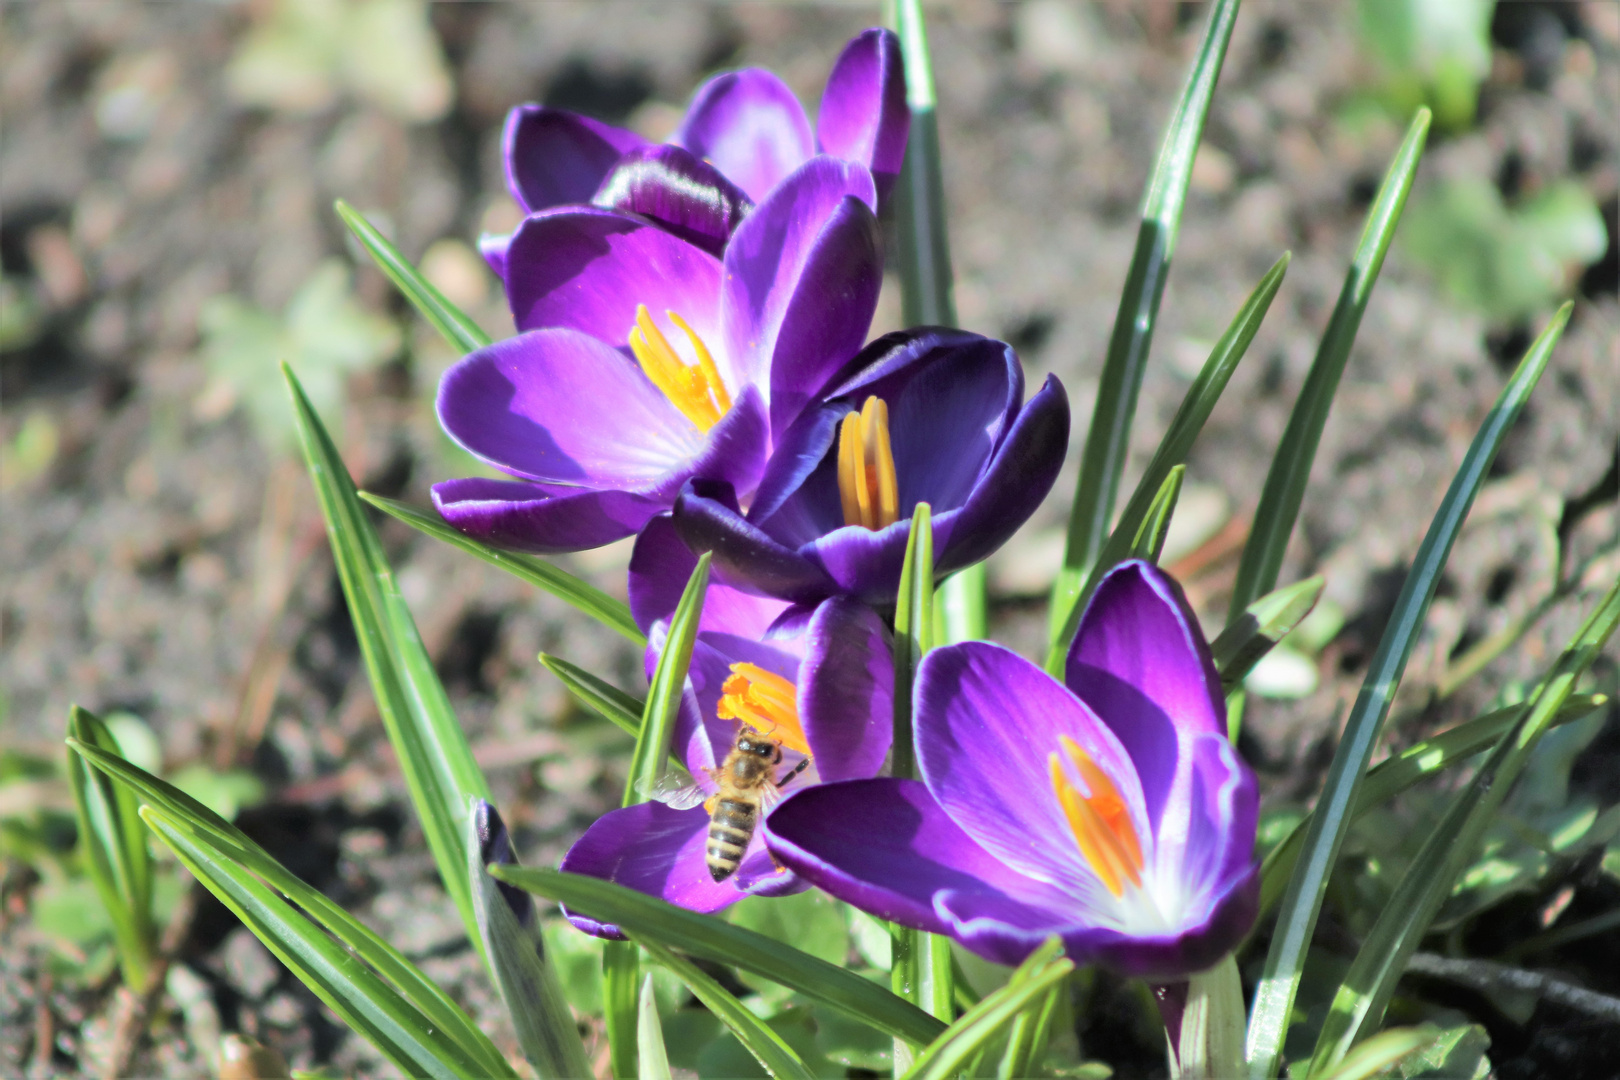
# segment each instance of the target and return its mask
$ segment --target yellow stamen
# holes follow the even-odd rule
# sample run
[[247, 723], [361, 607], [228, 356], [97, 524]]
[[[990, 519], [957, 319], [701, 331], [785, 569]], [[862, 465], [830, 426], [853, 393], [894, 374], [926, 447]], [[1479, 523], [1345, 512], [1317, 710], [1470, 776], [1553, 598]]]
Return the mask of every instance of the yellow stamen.
[[899, 516], [897, 479], [890, 440], [887, 404], [877, 396], [868, 396], [861, 411], [848, 413], [840, 424], [838, 452], [838, 480], [845, 525], [859, 525], [871, 530], [881, 529], [897, 521]]
[[690, 366], [684, 362], [652, 319], [646, 305], [637, 305], [636, 326], [629, 332], [628, 343], [639, 365], [650, 380], [700, 431], [708, 431], [730, 409], [731, 399], [709, 351], [692, 328], [673, 311], [666, 312], [672, 323], [684, 332], [693, 346], [698, 362]]
[[1049, 755], [1049, 773], [1053, 789], [1064, 811], [1080, 851], [1100, 879], [1114, 896], [1123, 895], [1125, 881], [1139, 886], [1144, 865], [1140, 843], [1125, 802], [1114, 783], [1076, 741], [1064, 735], [1060, 744], [1091, 794], [1083, 795], [1071, 783], [1056, 752]]
[[797, 708], [797, 691], [794, 684], [781, 676], [750, 663], [734, 663], [731, 667], [732, 674], [723, 685], [717, 714], [720, 719], [736, 719], [759, 732], [777, 740], [785, 747], [808, 756], [811, 752], [801, 725]]

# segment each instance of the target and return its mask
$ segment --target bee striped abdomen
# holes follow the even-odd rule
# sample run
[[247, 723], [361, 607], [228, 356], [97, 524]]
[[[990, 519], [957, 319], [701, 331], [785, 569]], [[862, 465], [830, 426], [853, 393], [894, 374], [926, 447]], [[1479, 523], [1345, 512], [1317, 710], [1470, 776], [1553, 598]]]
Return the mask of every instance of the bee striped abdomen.
[[705, 861], [715, 882], [723, 881], [736, 871], [753, 835], [757, 818], [756, 807], [752, 803], [732, 798], [720, 798], [714, 806], [709, 829]]

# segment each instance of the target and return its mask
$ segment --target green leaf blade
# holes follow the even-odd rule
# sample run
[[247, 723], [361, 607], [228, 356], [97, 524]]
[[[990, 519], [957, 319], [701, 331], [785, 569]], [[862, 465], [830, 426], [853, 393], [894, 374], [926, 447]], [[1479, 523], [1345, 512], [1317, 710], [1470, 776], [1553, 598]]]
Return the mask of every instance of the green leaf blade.
[[1246, 1053], [1252, 1077], [1265, 1077], [1274, 1074], [1290, 1020], [1304, 960], [1331, 873], [1348, 827], [1356, 791], [1417, 639], [1448, 556], [1500, 445], [1533, 391], [1569, 318], [1571, 305], [1566, 304], [1534, 343], [1477, 432], [1419, 548], [1350, 715], [1304, 839], [1300, 859], [1282, 900], [1277, 927], [1253, 1001]]

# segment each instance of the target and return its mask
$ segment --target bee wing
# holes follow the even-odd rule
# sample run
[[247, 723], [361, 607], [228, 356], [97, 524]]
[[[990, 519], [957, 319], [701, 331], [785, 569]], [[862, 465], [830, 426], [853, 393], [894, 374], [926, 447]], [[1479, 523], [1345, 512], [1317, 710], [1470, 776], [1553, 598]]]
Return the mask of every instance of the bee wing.
[[678, 810], [690, 809], [703, 803], [708, 795], [685, 773], [671, 770], [661, 775], [651, 784], [637, 784], [638, 793]]

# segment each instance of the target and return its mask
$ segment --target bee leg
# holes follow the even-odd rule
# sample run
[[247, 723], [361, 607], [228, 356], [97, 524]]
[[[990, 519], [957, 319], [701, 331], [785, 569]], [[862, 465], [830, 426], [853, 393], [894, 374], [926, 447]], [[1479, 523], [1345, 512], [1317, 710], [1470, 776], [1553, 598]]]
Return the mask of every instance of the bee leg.
[[780, 779], [776, 783], [776, 787], [781, 788], [785, 786], [805, 771], [810, 762], [810, 758], [804, 758], [799, 762]]
[[705, 813], [712, 815], [715, 805], [719, 799], [719, 794], [707, 798], [702, 805]]

